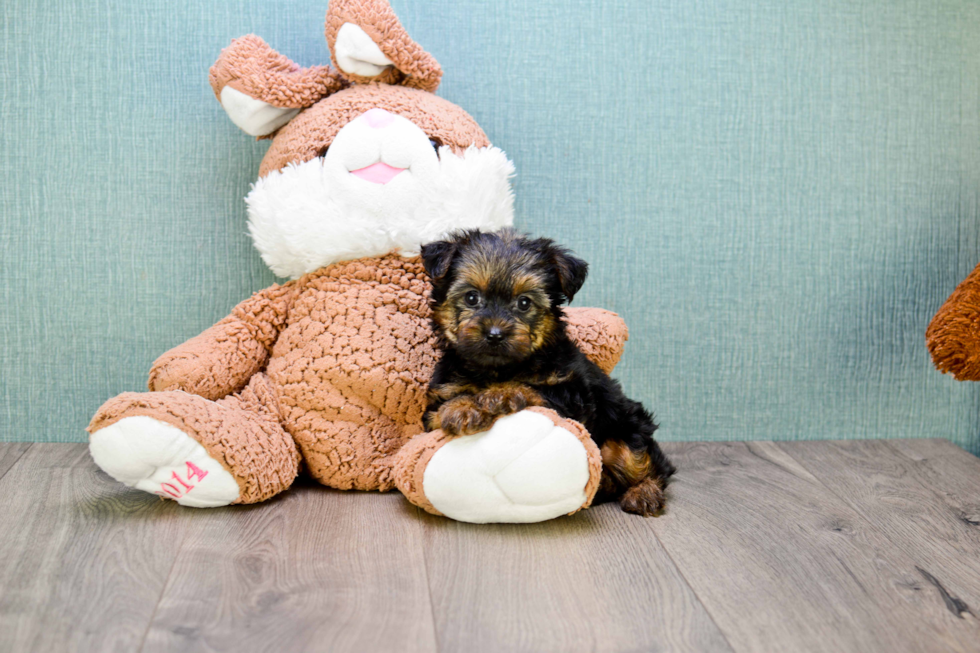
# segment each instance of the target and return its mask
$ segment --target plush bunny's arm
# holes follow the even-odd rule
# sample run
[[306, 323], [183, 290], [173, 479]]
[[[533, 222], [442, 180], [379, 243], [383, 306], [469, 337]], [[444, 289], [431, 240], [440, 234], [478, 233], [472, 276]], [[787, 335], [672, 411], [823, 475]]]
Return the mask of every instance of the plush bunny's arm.
[[927, 344], [936, 367], [944, 373], [950, 373], [958, 380], [980, 381], [980, 264], [955, 290], [939, 310], [932, 320], [926, 332]]
[[180, 390], [214, 400], [224, 397], [241, 389], [256, 372], [260, 371], [267, 361], [272, 347], [285, 324], [296, 286], [294, 281], [281, 286], [277, 285], [257, 293], [234, 308], [231, 314], [199, 335], [165, 353], [156, 360], [150, 372], [148, 386], [151, 391]]
[[623, 319], [615, 313], [603, 309], [593, 308], [566, 308], [565, 312], [569, 335], [582, 351], [605, 372], [609, 374], [621, 358], [625, 343], [628, 338], [628, 330]]

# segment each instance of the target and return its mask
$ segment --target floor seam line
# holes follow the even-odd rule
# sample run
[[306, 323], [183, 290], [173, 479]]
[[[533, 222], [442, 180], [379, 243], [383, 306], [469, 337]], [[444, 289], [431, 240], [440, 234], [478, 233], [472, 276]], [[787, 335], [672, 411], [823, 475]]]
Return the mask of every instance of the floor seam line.
[[185, 532], [170, 568], [153, 610], [149, 619], [138, 649], [140, 653], [144, 650], [148, 636], [153, 624], [160, 605], [168, 587], [170, 586], [173, 573], [182, 552], [188, 536], [189, 535]]
[[[32, 443], [28, 443], [28, 447], [23, 450], [17, 457], [15, 461], [0, 475], [0, 481], [15, 467], [19, 464], [27, 453], [32, 448], [35, 443], [31, 442]], [[10, 444], [16, 444], [15, 442]]]
[[[874, 524], [870, 518], [860, 506], [854, 503], [847, 497], [837, 492], [812, 470], [806, 465], [804, 461], [794, 454], [787, 448], [783, 447], [781, 442], [774, 442], [778, 448], [788, 455], [806, 470], [823, 487], [840, 500], [848, 507], [858, 514], [868, 525], [887, 538], [888, 534]], [[900, 452], [892, 447], [888, 447], [903, 457], [905, 456]], [[926, 487], [925, 489], [930, 492], [935, 493], [931, 488]], [[905, 547], [896, 547], [905, 552]], [[915, 480], [916, 484], [921, 485], [917, 478]], [[914, 561], [914, 557], [907, 554]]]
[[675, 568], [684, 583], [704, 610], [706, 615], [726, 642], [733, 653], [737, 652], [736, 648], [732, 643], [727, 634], [721, 627], [703, 599], [698, 594], [684, 573], [682, 568], [673, 557], [668, 548], [658, 535], [656, 529], [651, 529], [651, 531], [664, 552]]
[[[933, 486], [925, 484], [916, 474], [912, 477], [915, 483], [936, 497], [943, 504], [951, 508], [943, 495], [937, 490]], [[896, 447], [891, 444], [887, 439], [880, 440], [900, 458], [906, 461], [914, 467], [917, 461], [909, 457]]]
[[[867, 524], [877, 532], [888, 539], [888, 534], [876, 526], [865, 512], [859, 506], [854, 504], [845, 496], [838, 493], [819, 476], [805, 464], [805, 462], [795, 455], [787, 448], [783, 447], [780, 442], [773, 442], [778, 448], [788, 455], [802, 467], [823, 487], [832, 495], [844, 503], [849, 508], [859, 515]], [[895, 546], [898, 550], [905, 552], [904, 547]]]
[[[820, 482], [831, 494], [839, 499], [846, 506], [854, 511], [866, 523], [868, 527], [889, 541], [893, 546], [895, 550], [910, 561], [915, 569], [921, 574], [925, 561], [918, 550], [909, 548], [902, 539], [894, 541], [889, 538], [887, 531], [875, 524], [860, 506], [852, 502], [845, 496], [836, 492], [818, 476], [798, 457], [777, 443], [780, 449], [795, 460]], [[940, 495], [932, 488], [923, 484], [919, 479], [913, 477], [913, 482], [939, 499], [940, 503], [948, 506]], [[885, 439], [875, 439], [885, 443], [886, 447], [902, 458], [912, 463], [916, 462], [907, 457], [900, 450], [890, 445]]]
[[434, 607], [428, 561], [424, 539], [425, 526], [422, 520], [421, 512], [421, 508], [415, 505], [416, 513], [416, 521], [422, 536], [420, 545], [423, 562], [423, 569], [425, 574], [430, 610], [430, 622], [432, 626], [434, 644], [436, 653], [440, 650], [439, 634], [436, 627], [435, 618], [436, 611]]
[[[850, 500], [845, 496], [837, 492], [821, 478], [814, 473], [800, 458], [794, 455], [786, 448], [778, 445], [782, 443], [776, 443], [778, 447], [807, 470], [824, 487], [835, 497], [861, 517], [869, 528], [873, 530], [893, 544], [896, 550], [910, 560], [917, 567], [922, 561], [919, 552], [914, 549], [910, 550], [903, 542], [897, 543], [891, 540], [885, 530], [876, 525], [873, 521], [860, 506]], [[923, 485], [919, 479], [913, 478], [914, 483], [938, 498], [942, 504], [946, 503], [933, 488]], [[885, 439], [880, 439], [894, 452], [904, 459], [914, 462], [895, 448], [890, 446]]]

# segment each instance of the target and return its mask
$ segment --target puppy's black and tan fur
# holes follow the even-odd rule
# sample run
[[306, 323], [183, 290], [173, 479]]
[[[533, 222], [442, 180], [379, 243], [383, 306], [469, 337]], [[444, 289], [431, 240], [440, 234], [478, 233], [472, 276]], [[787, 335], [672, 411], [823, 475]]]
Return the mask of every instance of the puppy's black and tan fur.
[[440, 428], [450, 436], [486, 431], [498, 417], [532, 406], [547, 406], [565, 417], [582, 422], [602, 453], [603, 472], [597, 500], [618, 499], [624, 511], [649, 516], [663, 508], [665, 483], [675, 469], [654, 440], [655, 422], [641, 404], [626, 397], [620, 386], [584, 355], [567, 335], [562, 305], [571, 300], [585, 281], [588, 265], [548, 239], [530, 239], [509, 230], [491, 234], [475, 230], [456, 233], [448, 239], [422, 247], [423, 263], [433, 285], [431, 299], [434, 326], [440, 338], [442, 355], [430, 384], [425, 419], [428, 429]]

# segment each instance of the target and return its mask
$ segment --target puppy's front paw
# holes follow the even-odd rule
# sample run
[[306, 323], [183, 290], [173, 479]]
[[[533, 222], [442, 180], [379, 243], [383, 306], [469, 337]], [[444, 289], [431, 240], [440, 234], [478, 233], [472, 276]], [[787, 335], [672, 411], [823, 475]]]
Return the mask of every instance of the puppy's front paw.
[[441, 429], [445, 434], [453, 436], [460, 435], [469, 435], [487, 430], [493, 423], [496, 416], [485, 410], [469, 395], [451, 400], [439, 408], [438, 415]]
[[501, 384], [489, 388], [477, 394], [475, 398], [478, 405], [487, 412], [499, 416], [516, 413], [530, 406], [542, 406], [543, 402], [540, 396], [530, 387], [518, 384]]
[[654, 516], [664, 507], [665, 500], [663, 491], [656, 479], [647, 478], [639, 484], [628, 489], [620, 499], [620, 505], [623, 511], [647, 517]]

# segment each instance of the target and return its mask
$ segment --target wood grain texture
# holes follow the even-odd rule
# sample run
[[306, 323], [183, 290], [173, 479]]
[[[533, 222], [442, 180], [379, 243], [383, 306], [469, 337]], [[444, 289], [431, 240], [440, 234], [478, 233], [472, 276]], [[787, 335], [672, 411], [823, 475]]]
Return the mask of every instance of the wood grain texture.
[[977, 624], [957, 618], [930, 594], [921, 591], [923, 580], [913, 559], [776, 444], [759, 442], [670, 445], [664, 446], [679, 470], [670, 492], [667, 515], [643, 525], [655, 533], [733, 647], [742, 651], [782, 650], [865, 651], [977, 650]]
[[30, 447], [32, 443], [0, 443], [0, 480], [6, 473], [23, 455]]
[[980, 460], [949, 441], [942, 439], [921, 439], [919, 440], [889, 440], [888, 444], [911, 461], [915, 476], [923, 484], [933, 489], [954, 512], [965, 525], [980, 529]]
[[[980, 557], [980, 461], [945, 441], [865, 442], [664, 444], [679, 470], [670, 488], [667, 514], [654, 520], [629, 516], [610, 503], [570, 517], [532, 525], [469, 525], [421, 513], [396, 494], [335, 492], [307, 482], [265, 504], [203, 510], [187, 509], [117, 484], [96, 469], [83, 445], [33, 444], [0, 480], [0, 651], [436, 651], [684, 651], [976, 651], [979, 647], [977, 561]], [[7, 461], [12, 449], [3, 447], [0, 460]]]
[[434, 651], [436, 647], [423, 554], [421, 529], [415, 510], [400, 495], [332, 491], [317, 485], [301, 485], [267, 503], [201, 511], [174, 568], [148, 635], [144, 651]]
[[440, 649], [450, 651], [698, 651], [730, 651], [730, 647], [651, 532], [642, 528], [643, 519], [623, 514], [616, 505], [608, 504], [565, 518], [539, 524], [515, 525], [480, 525], [466, 524], [422, 514], [425, 525], [425, 553]]
[[4, 524], [0, 538], [0, 651], [134, 651], [139, 647], [182, 540], [176, 505], [122, 486], [98, 470], [90, 459], [86, 444], [34, 444], [0, 481], [0, 524]]
[[802, 442], [779, 444], [790, 454], [899, 547], [914, 561], [920, 576], [919, 587], [933, 597], [937, 605], [945, 606], [953, 616], [970, 624], [979, 646], [980, 638], [977, 619], [980, 613], [980, 461], [946, 441], [898, 442], [874, 441]]

